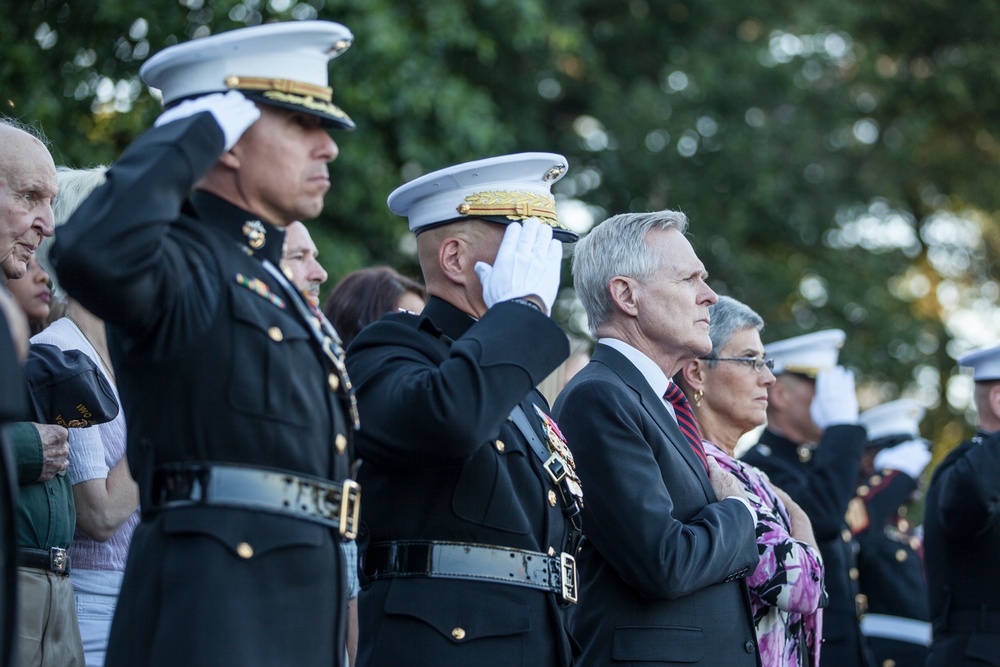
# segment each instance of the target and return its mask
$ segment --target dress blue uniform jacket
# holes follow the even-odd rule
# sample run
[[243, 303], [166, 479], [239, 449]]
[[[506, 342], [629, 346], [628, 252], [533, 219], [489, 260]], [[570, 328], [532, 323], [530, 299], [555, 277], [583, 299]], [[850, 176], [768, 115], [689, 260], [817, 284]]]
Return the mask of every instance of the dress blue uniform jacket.
[[[930, 620], [927, 599], [927, 587], [923, 569], [921, 540], [913, 531], [903, 509], [918, 485], [915, 479], [900, 471], [881, 471], [868, 477], [859, 489], [859, 495], [852, 503], [861, 503], [864, 508], [861, 525], [852, 527], [859, 550], [858, 558], [859, 588], [867, 600], [869, 614], [879, 614], [926, 622]], [[923, 667], [927, 653], [926, 645], [920, 643], [870, 635], [867, 639], [878, 666], [891, 659], [897, 667]], [[853, 513], [849, 510], [848, 518], [849, 524]]]
[[758, 444], [744, 455], [743, 460], [766, 472], [773, 483], [786, 492], [809, 515], [826, 569], [826, 582], [829, 604], [823, 614], [823, 642], [820, 659], [821, 664], [843, 667], [870, 666], [872, 658], [860, 630], [855, 543], [844, 519], [848, 506], [855, 493], [862, 451], [867, 443], [865, 428], [854, 425], [835, 425], [825, 430], [818, 446], [814, 449], [800, 446], [770, 430], [765, 430]]
[[[557, 324], [528, 305], [497, 303], [478, 321], [441, 299], [432, 296], [421, 315], [394, 313], [364, 329], [348, 348], [348, 368], [355, 383], [363, 425], [356, 444], [362, 461], [358, 476], [366, 495], [361, 509], [369, 543], [403, 540], [458, 541], [558, 554], [564, 551], [571, 528], [557, 500], [558, 491], [523, 435], [507, 417], [515, 405], [521, 404], [541, 441], [545, 441], [533, 404], [547, 411], [545, 400], [533, 388], [568, 356], [568, 341]], [[359, 663], [360, 667], [470, 665], [478, 667], [570, 665], [572, 650], [564, 613], [553, 593], [508, 584], [417, 576], [378, 580], [365, 584], [359, 598]]]
[[958, 667], [978, 665], [1000, 665], [1000, 578], [997, 574], [997, 563], [1000, 556], [1000, 432], [989, 434], [980, 433], [974, 440], [965, 442], [949, 454], [935, 470], [926, 499], [924, 548], [934, 635], [926, 667]]
[[149, 130], [132, 144], [107, 174], [107, 182], [83, 203], [61, 231], [51, 255], [61, 283], [72, 296], [107, 323], [109, 346], [129, 427], [127, 456], [140, 488], [143, 521], [134, 534], [108, 650], [107, 665], [339, 665], [343, 658], [344, 585], [339, 533], [335, 529], [296, 518], [250, 510], [198, 507], [149, 512], [152, 471], [158, 465], [194, 461], [259, 466], [334, 480], [344, 479], [349, 468], [350, 447], [338, 448], [352, 428], [343, 405], [344, 385], [292, 301], [263, 265], [264, 260], [279, 264], [284, 234], [253, 215], [204, 192], [188, 193], [223, 152], [223, 134], [209, 113], [204, 113]]
[[582, 645], [581, 666], [698, 664], [714, 667], [759, 665], [751, 608], [744, 578], [755, 570], [759, 560], [753, 519], [737, 500], [717, 501], [705, 469], [666, 408], [639, 370], [622, 354], [608, 346], [598, 345], [590, 363], [570, 381], [558, 398], [553, 410], [572, 448], [585, 490], [584, 527], [587, 537], [580, 559], [580, 601], [573, 615], [573, 634]]

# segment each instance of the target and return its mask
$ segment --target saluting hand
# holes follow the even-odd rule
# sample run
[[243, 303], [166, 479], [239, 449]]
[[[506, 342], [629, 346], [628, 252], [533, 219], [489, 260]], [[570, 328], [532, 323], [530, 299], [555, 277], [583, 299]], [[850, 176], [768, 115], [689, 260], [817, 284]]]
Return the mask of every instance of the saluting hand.
[[225, 151], [230, 150], [238, 141], [243, 134], [260, 116], [260, 111], [255, 104], [238, 91], [233, 90], [226, 93], [214, 93], [185, 101], [163, 112], [154, 123], [156, 127], [204, 112], [209, 112], [222, 130], [225, 138]]
[[527, 218], [523, 224], [513, 223], [508, 225], [493, 265], [478, 261], [474, 267], [483, 287], [483, 299], [488, 308], [499, 302], [519, 298], [537, 297], [543, 303], [543, 312], [550, 313], [558, 292], [561, 271], [562, 243], [553, 238], [552, 228], [535, 218]]
[[857, 424], [859, 412], [855, 388], [854, 376], [849, 370], [841, 366], [836, 366], [819, 373], [816, 379], [815, 395], [810, 406], [810, 414], [816, 426], [823, 430], [835, 425]]

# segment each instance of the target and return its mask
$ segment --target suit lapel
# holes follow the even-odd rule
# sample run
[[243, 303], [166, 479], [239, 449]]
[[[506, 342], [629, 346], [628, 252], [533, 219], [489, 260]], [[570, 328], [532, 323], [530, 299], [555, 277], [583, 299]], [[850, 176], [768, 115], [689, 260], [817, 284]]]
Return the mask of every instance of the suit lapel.
[[603, 363], [616, 373], [626, 385], [638, 393], [641, 404], [666, 437], [668, 441], [685, 461], [700, 483], [708, 498], [714, 500], [715, 494], [701, 460], [697, 457], [690, 444], [679, 428], [676, 421], [663, 403], [661, 397], [657, 396], [640, 371], [623, 355], [616, 350], [606, 345], [597, 345], [591, 360]]

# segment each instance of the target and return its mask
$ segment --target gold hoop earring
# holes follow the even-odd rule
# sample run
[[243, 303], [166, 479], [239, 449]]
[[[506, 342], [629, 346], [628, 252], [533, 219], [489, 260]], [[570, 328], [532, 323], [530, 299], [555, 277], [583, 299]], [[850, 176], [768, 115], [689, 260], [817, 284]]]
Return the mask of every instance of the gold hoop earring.
[[704, 392], [702, 389], [698, 389], [694, 392], [693, 396], [694, 406], [700, 406], [702, 398], [704, 397]]

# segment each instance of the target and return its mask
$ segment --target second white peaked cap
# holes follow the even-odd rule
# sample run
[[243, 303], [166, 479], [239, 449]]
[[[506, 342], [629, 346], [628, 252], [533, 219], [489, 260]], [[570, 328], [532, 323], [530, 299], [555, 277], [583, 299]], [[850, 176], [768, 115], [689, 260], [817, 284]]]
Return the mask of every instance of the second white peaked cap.
[[256, 102], [303, 112], [320, 117], [329, 126], [353, 130], [354, 124], [346, 113], [333, 103], [328, 72], [328, 62], [348, 49], [354, 39], [351, 31], [343, 25], [328, 21], [290, 21], [243, 28], [193, 40], [168, 47], [150, 57], [140, 68], [140, 76], [146, 84], [161, 91], [165, 106], [191, 97], [236, 89]]
[[847, 337], [843, 330], [830, 329], [807, 334], [771, 343], [765, 346], [765, 356], [774, 360], [773, 374], [793, 373], [815, 378], [820, 371], [835, 367], [838, 363], [839, 351]]
[[876, 440], [890, 436], [903, 435], [913, 438], [920, 437], [919, 425], [926, 412], [925, 408], [912, 399], [898, 399], [871, 408], [859, 414], [859, 424], [866, 428], [869, 440]]
[[387, 203], [392, 212], [408, 218], [410, 230], [415, 233], [444, 224], [469, 219], [481, 219], [506, 225], [533, 217], [552, 227], [554, 238], [564, 242], [575, 242], [579, 236], [559, 221], [551, 188], [567, 171], [566, 157], [553, 153], [529, 152], [493, 157], [460, 164], [426, 174], [399, 187], [389, 195]]
[[1000, 344], [991, 347], [983, 348], [970, 352], [958, 359], [959, 366], [974, 368], [973, 375], [974, 381], [991, 381], [1000, 380]]

